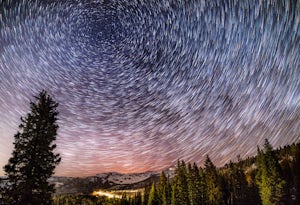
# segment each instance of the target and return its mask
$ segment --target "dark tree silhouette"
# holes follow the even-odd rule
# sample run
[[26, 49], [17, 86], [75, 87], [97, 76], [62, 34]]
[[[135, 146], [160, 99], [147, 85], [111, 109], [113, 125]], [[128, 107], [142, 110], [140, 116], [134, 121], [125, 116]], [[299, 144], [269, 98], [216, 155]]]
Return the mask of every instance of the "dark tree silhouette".
[[56, 140], [57, 130], [58, 129], [57, 120], [58, 111], [56, 109], [58, 105], [45, 91], [42, 91], [36, 98], [35, 96], [36, 102], [30, 102], [30, 111], [25, 118], [21, 118], [21, 123], [19, 126], [20, 131], [14, 136], [14, 148], [12, 155], [4, 169], [5, 172], [8, 178], [8, 185], [4, 193], [4, 198], [6, 204], [17, 205], [44, 205], [51, 204], [52, 200], [52, 195], [54, 191], [54, 185], [48, 183], [48, 179], [54, 174], [54, 170], [61, 160], [60, 155], [53, 152], [57, 145], [53, 142]]

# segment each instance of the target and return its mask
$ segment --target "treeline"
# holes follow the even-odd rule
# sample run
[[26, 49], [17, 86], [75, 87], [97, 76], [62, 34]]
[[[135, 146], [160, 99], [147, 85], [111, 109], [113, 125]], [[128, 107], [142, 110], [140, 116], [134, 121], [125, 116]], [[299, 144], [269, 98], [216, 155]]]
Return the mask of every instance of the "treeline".
[[265, 205], [278, 204], [300, 204], [300, 198], [299, 194], [300, 188], [300, 144], [293, 144], [277, 150], [273, 150], [267, 139], [262, 150], [258, 146], [258, 152], [257, 156], [243, 160], [239, 159], [236, 163], [231, 162], [218, 170], [207, 155], [203, 168], [194, 163], [193, 165], [187, 164], [183, 161], [178, 161], [174, 179], [170, 181], [163, 172], [158, 183], [145, 191], [145, 204], [150, 205], [165, 205], [169, 204], [174, 205], [216, 205], [221, 204], [227, 205], [242, 204], [246, 205], [261, 204]]
[[261, 204], [265, 205], [278, 204], [288, 205], [289, 204], [300, 204], [300, 198], [299, 194], [300, 188], [300, 144], [293, 144], [277, 150], [273, 150], [267, 139], [262, 150], [258, 146], [258, 152], [257, 156], [243, 160], [239, 159], [236, 163], [231, 162], [218, 170], [207, 155], [203, 168], [194, 163], [193, 165], [187, 164], [183, 161], [178, 161], [174, 179], [170, 181], [163, 172], [158, 183], [145, 191], [145, 204], [150, 205], [220, 205], [238, 205], [242, 204], [246, 205]]
[[269, 205], [276, 204], [290, 205], [299, 204], [300, 200], [299, 189], [300, 191], [300, 144], [294, 144], [274, 150], [266, 139], [263, 149], [258, 148], [258, 152], [257, 156], [248, 158], [243, 160], [238, 157], [238, 162], [231, 162], [218, 169], [207, 155], [203, 168], [197, 166], [197, 164], [187, 164], [183, 161], [179, 161], [175, 170], [175, 176], [171, 178], [162, 172], [157, 183], [152, 183], [145, 187], [144, 194], [137, 193], [133, 198], [125, 195], [120, 199], [110, 199], [106, 197], [80, 196], [61, 196], [54, 199], [54, 204], [65, 204], [69, 205], [82, 204], [100, 204], [104, 205], [108, 204], [119, 205], [213, 205]]

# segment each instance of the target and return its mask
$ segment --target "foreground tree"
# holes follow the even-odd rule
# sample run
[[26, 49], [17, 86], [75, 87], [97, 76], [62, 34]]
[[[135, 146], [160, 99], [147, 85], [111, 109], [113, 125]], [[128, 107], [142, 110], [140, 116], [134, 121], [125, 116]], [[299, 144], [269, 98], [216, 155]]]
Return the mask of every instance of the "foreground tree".
[[60, 155], [53, 152], [57, 145], [53, 142], [56, 140], [57, 130], [58, 129], [57, 120], [58, 111], [56, 109], [58, 105], [44, 90], [36, 97], [36, 102], [30, 102], [30, 111], [25, 118], [21, 118], [21, 123], [19, 127], [20, 131], [14, 136], [14, 149], [7, 165], [5, 165], [4, 170], [8, 178], [8, 185], [4, 193], [4, 197], [6, 204], [17, 205], [44, 205], [51, 204], [52, 199], [52, 195], [54, 191], [54, 185], [48, 183], [48, 179], [54, 174], [54, 170], [61, 160]]
[[284, 187], [285, 181], [283, 180], [281, 170], [277, 156], [267, 139], [266, 138], [264, 146], [264, 150], [262, 152], [258, 147], [258, 154], [256, 163], [258, 167], [256, 178], [256, 182], [258, 186], [261, 199], [263, 205], [282, 204], [282, 199], [284, 192]]

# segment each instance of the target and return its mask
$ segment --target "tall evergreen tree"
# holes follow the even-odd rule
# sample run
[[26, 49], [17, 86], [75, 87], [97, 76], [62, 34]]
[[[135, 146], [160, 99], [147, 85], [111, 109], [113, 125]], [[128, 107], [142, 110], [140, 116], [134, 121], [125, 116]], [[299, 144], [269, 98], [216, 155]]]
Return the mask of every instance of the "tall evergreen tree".
[[300, 144], [299, 142], [296, 146], [295, 143], [292, 147], [292, 154], [294, 157], [293, 161], [292, 170], [294, 180], [294, 192], [293, 196], [295, 203], [296, 204], [300, 204], [300, 171], [299, 173], [300, 167]]
[[193, 167], [189, 162], [188, 167], [188, 186], [189, 200], [191, 205], [198, 205], [202, 204], [203, 200], [202, 201], [203, 193], [203, 188], [201, 187], [203, 182], [201, 181], [203, 180], [200, 176], [200, 172], [198, 167], [196, 163], [193, 164]]
[[204, 205], [204, 203], [205, 205], [208, 199], [207, 198], [206, 188], [207, 190], [206, 185], [206, 183], [204, 171], [202, 167], [199, 167], [199, 175], [200, 179], [199, 184], [199, 195], [200, 199], [198, 204]]
[[282, 176], [286, 183], [284, 189], [284, 203], [287, 204], [292, 204], [292, 197], [294, 189], [293, 188], [295, 187], [293, 181], [293, 172], [292, 168], [293, 162], [290, 158], [291, 155], [287, 152], [281, 157], [281, 161], [280, 165], [282, 170], [283, 175]]
[[227, 185], [227, 189], [228, 195], [227, 200], [228, 198], [228, 204], [234, 205], [237, 204], [242, 204], [246, 202], [247, 200], [247, 191], [248, 189], [247, 184], [246, 177], [243, 170], [239, 167], [237, 163], [235, 164], [230, 161], [228, 169], [228, 173], [227, 180], [228, 180]]
[[159, 202], [159, 200], [156, 188], [154, 183], [153, 181], [149, 195], [149, 197], [147, 205], [157, 205], [161, 204]]
[[221, 204], [222, 199], [222, 195], [220, 183], [218, 174], [215, 166], [210, 159], [208, 155], [205, 161], [204, 169], [206, 185], [207, 203], [207, 204], [212, 205]]
[[170, 205], [171, 204], [172, 192], [172, 188], [169, 175], [168, 174], [167, 181], [167, 187], [166, 194], [167, 198], [166, 196], [166, 203], [167, 201], [166, 205]]
[[159, 201], [159, 204], [164, 205], [168, 205], [170, 204], [171, 196], [171, 189], [170, 185], [169, 180], [166, 176], [164, 172], [162, 172], [160, 176], [157, 189]]
[[144, 189], [143, 200], [143, 205], [147, 205], [148, 203], [150, 192], [152, 185], [151, 184], [147, 184]]
[[188, 191], [187, 176], [187, 172], [185, 163], [183, 160], [182, 162], [178, 161], [177, 169], [176, 169], [172, 187], [172, 197], [171, 204], [174, 205], [188, 205], [189, 203]]
[[272, 147], [266, 138], [264, 146], [264, 150], [262, 152], [258, 147], [258, 154], [256, 163], [258, 167], [256, 178], [256, 182], [259, 188], [259, 192], [261, 197], [262, 205], [282, 204], [282, 199], [284, 188], [285, 181], [282, 178], [281, 170], [280, 168], [279, 161]]
[[56, 165], [58, 165], [61, 159], [59, 155], [53, 152], [57, 145], [53, 142], [56, 140], [57, 130], [58, 129], [57, 120], [58, 111], [56, 109], [58, 105], [44, 90], [36, 97], [36, 102], [30, 102], [30, 111], [25, 118], [21, 118], [20, 130], [14, 137], [14, 148], [12, 155], [4, 169], [10, 185], [5, 191], [5, 199], [7, 204], [16, 205], [44, 205], [51, 204], [52, 198], [52, 194], [54, 191], [54, 185], [48, 183], [48, 179], [53, 175]]

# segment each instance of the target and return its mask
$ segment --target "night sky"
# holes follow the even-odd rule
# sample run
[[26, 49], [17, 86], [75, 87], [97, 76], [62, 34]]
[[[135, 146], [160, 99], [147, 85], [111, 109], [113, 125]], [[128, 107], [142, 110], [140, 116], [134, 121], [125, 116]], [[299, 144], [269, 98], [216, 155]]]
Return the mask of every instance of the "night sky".
[[[12, 152], [14, 136], [20, 123], [20, 117], [29, 112], [29, 101], [44, 88], [59, 104], [59, 127], [56, 151], [62, 155], [62, 161], [56, 170], [56, 175], [73, 176], [85, 176], [105, 172], [114, 171], [126, 173], [165, 169], [181, 159], [202, 164], [207, 153], [218, 167], [239, 156], [243, 157], [256, 155], [257, 145], [262, 145], [266, 137], [275, 148], [300, 141], [300, 0], [238, 0], [191, 0], [187, 1], [165, 0], [49, 0], [45, 1], [25, 0], [19, 1], [3, 0], [0, 7], [0, 168], [5, 165]], [[1, 169], [0, 175], [5, 175]]]

